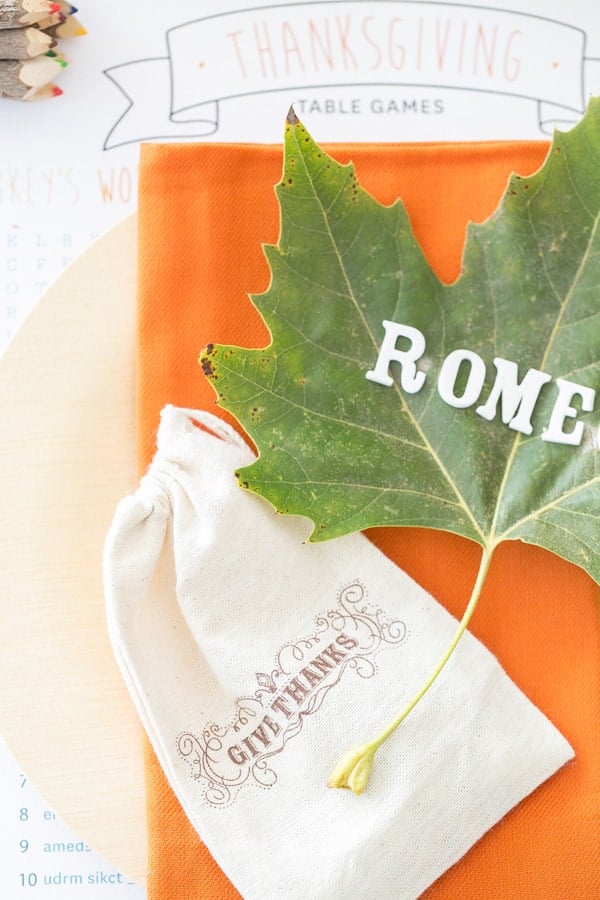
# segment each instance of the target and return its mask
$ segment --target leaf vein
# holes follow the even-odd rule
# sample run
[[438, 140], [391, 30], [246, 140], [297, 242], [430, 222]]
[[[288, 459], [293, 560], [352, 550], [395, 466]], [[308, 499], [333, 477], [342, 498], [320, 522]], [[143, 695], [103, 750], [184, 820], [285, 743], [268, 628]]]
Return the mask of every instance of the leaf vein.
[[[544, 513], [554, 509], [559, 509], [561, 504], [575, 496], [583, 490], [587, 489], [592, 485], [600, 482], [600, 476], [597, 476], [587, 481], [577, 485], [557, 498], [538, 508], [511, 525], [497, 540], [498, 544], [501, 540], [506, 540], [509, 534], [519, 529], [526, 523], [540, 518]], [[563, 510], [561, 511], [571, 513], [571, 510]]]
[[[419, 436], [427, 448], [449, 486], [457, 496], [459, 504], [475, 531], [483, 541], [484, 537], [481, 527], [454, 480], [451, 477], [446, 467], [435, 451], [409, 407], [404, 401], [395, 382], [394, 388], [401, 398], [405, 412], [412, 421]], [[363, 323], [364, 328], [376, 349], [378, 349], [378, 343], [357, 301], [340, 253], [324, 207], [317, 192], [304, 158], [301, 146], [296, 138], [297, 149], [304, 162], [306, 176], [313, 190], [315, 203], [320, 209], [328, 234], [329, 239], [338, 259], [340, 270], [347, 287], [348, 293]]]

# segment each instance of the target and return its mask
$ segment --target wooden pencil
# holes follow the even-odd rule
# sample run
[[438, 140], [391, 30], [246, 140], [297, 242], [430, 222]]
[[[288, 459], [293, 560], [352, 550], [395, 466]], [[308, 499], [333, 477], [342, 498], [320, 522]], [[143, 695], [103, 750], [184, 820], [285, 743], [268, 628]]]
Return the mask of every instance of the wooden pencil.
[[64, 23], [67, 19], [78, 11], [77, 7], [63, 0], [54, 0], [53, 5], [55, 8], [53, 12], [36, 23], [39, 27], [44, 29], [55, 25]]
[[45, 31], [50, 28], [66, 21], [67, 17], [62, 11], [57, 11], [39, 20], [35, 24], [37, 27]]
[[23, 99], [30, 101], [37, 101], [54, 98], [63, 95], [63, 90], [53, 83], [49, 83], [31, 95]]
[[72, 15], [67, 17], [64, 21], [51, 25], [45, 26], [40, 23], [35, 27], [42, 28], [45, 33], [55, 38], [69, 38], [87, 35], [87, 31], [80, 21], [76, 16]]
[[54, 0], [55, 4], [60, 7], [60, 11], [67, 16], [70, 16], [76, 13], [78, 9], [70, 3], [65, 0]]
[[60, 11], [61, 7], [52, 0], [0, 0], [0, 29], [13, 28], [34, 24], [47, 17]]
[[0, 97], [8, 97], [13, 99], [28, 100], [52, 82], [55, 77], [67, 66], [67, 61], [60, 55], [50, 50], [51, 55], [40, 56], [26, 61], [14, 60], [0, 61]]
[[45, 53], [57, 43], [54, 37], [32, 26], [23, 28], [0, 29], [0, 60], [22, 60], [36, 57]]

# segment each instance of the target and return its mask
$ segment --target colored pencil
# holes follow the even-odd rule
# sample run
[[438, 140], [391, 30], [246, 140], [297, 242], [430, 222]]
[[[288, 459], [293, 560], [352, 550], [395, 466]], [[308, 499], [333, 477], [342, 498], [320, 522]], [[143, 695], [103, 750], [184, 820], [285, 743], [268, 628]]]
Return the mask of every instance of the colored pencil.
[[49, 83], [32, 95], [25, 98], [28, 101], [38, 101], [60, 96], [63, 94], [63, 90], [53, 83]]
[[53, 83], [54, 78], [67, 64], [66, 58], [55, 49], [58, 39], [82, 36], [88, 32], [74, 14], [79, 10], [68, 0], [0, 0], [0, 97], [24, 100], [40, 100], [62, 95], [63, 91]]
[[57, 8], [49, 15], [37, 22], [37, 26], [45, 30], [50, 27], [65, 23], [68, 18], [77, 12], [77, 8], [68, 3], [63, 0], [54, 0], [53, 6]]
[[45, 30], [56, 25], [64, 23], [68, 17], [61, 11], [57, 11], [47, 16], [35, 23], [38, 28]]
[[33, 58], [45, 53], [57, 44], [53, 36], [45, 33], [32, 26], [23, 28], [0, 29], [0, 59], [21, 60]]
[[76, 16], [72, 15], [62, 22], [47, 26], [43, 26], [39, 23], [36, 27], [42, 27], [45, 33], [55, 38], [69, 38], [87, 35], [87, 31]]
[[52, 0], [0, 0], [0, 29], [12, 28], [34, 24], [43, 19], [60, 11], [61, 7]]
[[64, 57], [51, 50], [49, 54], [25, 61], [15, 60], [0, 61], [0, 96], [24, 100], [30, 99], [43, 88], [50, 84], [53, 80], [68, 64]]
[[70, 16], [74, 14], [78, 11], [78, 8], [74, 6], [65, 0], [54, 0], [55, 4], [60, 7], [60, 11], [67, 16]]

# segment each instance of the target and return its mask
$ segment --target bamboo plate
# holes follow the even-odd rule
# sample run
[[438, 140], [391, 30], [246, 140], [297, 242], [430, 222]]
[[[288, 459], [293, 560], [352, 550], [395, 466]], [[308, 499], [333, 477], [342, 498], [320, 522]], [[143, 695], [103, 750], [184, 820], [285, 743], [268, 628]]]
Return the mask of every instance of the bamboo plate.
[[143, 775], [142, 730], [112, 655], [105, 624], [101, 572], [102, 545], [118, 500], [136, 486], [134, 381], [136, 222], [131, 216], [97, 241], [66, 270], [35, 306], [0, 360], [0, 419], [2, 423], [0, 549], [1, 556], [0, 601], [0, 680], [3, 686], [0, 729], [13, 755], [49, 805], [91, 847], [128, 876], [143, 885], [146, 871], [146, 836]]

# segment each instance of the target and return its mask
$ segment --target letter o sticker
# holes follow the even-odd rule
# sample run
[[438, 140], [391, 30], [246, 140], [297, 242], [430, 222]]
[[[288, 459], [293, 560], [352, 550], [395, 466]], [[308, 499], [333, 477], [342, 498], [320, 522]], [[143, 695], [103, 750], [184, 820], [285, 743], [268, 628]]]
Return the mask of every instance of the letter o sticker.
[[[449, 354], [444, 361], [439, 374], [437, 386], [439, 395], [444, 402], [455, 408], [466, 408], [472, 406], [479, 398], [484, 384], [486, 373], [485, 363], [479, 355], [466, 349], [457, 349]], [[456, 384], [462, 364], [469, 365], [469, 371], [463, 392], [459, 395], [456, 394]]]

